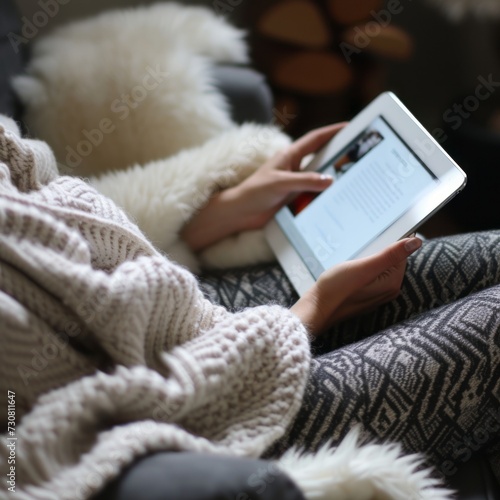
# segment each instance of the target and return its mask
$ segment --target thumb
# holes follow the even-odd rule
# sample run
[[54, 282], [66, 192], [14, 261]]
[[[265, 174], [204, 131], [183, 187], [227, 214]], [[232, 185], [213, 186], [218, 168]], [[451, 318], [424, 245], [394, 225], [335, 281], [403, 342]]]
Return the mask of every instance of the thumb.
[[283, 177], [280, 181], [280, 187], [287, 193], [306, 191], [319, 192], [323, 191], [333, 183], [333, 176], [322, 174], [315, 172], [294, 172], [284, 171], [279, 174]]
[[419, 238], [406, 238], [389, 246], [385, 249], [371, 256], [347, 261], [334, 267], [322, 274], [318, 282], [319, 287], [327, 289], [334, 287], [334, 291], [343, 291], [338, 298], [340, 300], [349, 296], [356, 291], [371, 283], [379, 276], [392, 268], [400, 266], [406, 259], [420, 247], [422, 243]]
[[[296, 304], [293, 309], [305, 324], [309, 325], [312, 332], [320, 332], [332, 322], [335, 312], [344, 301], [354, 293], [372, 283], [381, 275], [391, 269], [403, 265], [406, 259], [421, 246], [421, 240], [417, 238], [407, 238], [391, 245], [375, 255], [364, 258], [348, 261], [333, 267], [322, 273], [315, 285]], [[380, 295], [374, 298], [378, 304], [380, 301]]]
[[365, 271], [370, 272], [376, 275], [375, 277], [386, 270], [399, 265], [404, 261], [421, 246], [422, 243], [420, 239], [416, 237], [412, 237], [410, 238], [406, 238], [392, 244], [385, 249], [372, 256], [359, 260], [365, 260], [366, 266]]
[[349, 280], [359, 287], [366, 286], [383, 273], [404, 263], [409, 256], [421, 247], [422, 242], [419, 238], [413, 237], [401, 240], [389, 246], [383, 250], [371, 256], [346, 262], [348, 268]]

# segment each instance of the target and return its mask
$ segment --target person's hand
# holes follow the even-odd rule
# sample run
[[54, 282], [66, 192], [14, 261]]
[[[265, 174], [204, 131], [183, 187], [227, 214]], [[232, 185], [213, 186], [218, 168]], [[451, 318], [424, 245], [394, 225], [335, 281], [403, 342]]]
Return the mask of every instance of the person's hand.
[[384, 303], [398, 297], [405, 270], [407, 258], [421, 246], [421, 240], [417, 238], [406, 238], [390, 246], [381, 252], [369, 257], [347, 261], [331, 268], [323, 273], [315, 284], [291, 309], [308, 328], [313, 335], [319, 335], [335, 323], [351, 316], [369, 311]]
[[207, 205], [190, 220], [181, 233], [182, 238], [194, 251], [198, 251], [225, 237], [245, 230], [258, 229], [264, 226], [280, 208], [290, 201], [294, 194], [305, 191], [321, 192], [332, 184], [332, 178], [316, 172], [300, 171], [301, 161], [306, 155], [315, 152], [327, 143], [346, 124], [342, 123], [313, 130], [296, 141], [285, 150], [266, 162], [253, 174], [238, 185], [220, 192], [213, 196]]
[[332, 184], [333, 180], [331, 176], [312, 171], [300, 171], [302, 159], [309, 154], [315, 152], [328, 142], [346, 124], [337, 124], [313, 130], [296, 141], [286, 150], [269, 160], [243, 182], [232, 189], [238, 202], [236, 207], [243, 229], [257, 229], [263, 227], [281, 207], [288, 203], [295, 194], [302, 192], [321, 192]]

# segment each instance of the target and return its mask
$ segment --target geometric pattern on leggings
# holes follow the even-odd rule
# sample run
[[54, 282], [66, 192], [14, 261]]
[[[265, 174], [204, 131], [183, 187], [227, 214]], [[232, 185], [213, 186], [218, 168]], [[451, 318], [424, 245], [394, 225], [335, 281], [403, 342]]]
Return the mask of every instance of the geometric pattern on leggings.
[[488, 287], [500, 283], [500, 230], [444, 237], [426, 241], [418, 252], [410, 257], [399, 297], [393, 301], [380, 307], [371, 313], [348, 320], [332, 329], [331, 334], [323, 337], [318, 344], [318, 353], [327, 352], [340, 346], [357, 341], [411, 317], [452, 302]]
[[[446, 476], [454, 471], [456, 465], [469, 458], [472, 451], [482, 448], [490, 450], [498, 467], [500, 446], [500, 288], [494, 285], [500, 283], [500, 231], [491, 231], [427, 240], [417, 253], [409, 258], [400, 297], [368, 314], [347, 320], [335, 326], [313, 344], [314, 358], [302, 408], [284, 438], [269, 451], [269, 455], [279, 454], [292, 443], [311, 450], [326, 439], [340, 440], [356, 422], [360, 424], [368, 437], [401, 442], [406, 450], [425, 452], [431, 462]], [[202, 288], [209, 299], [230, 309], [237, 309], [268, 303], [278, 303], [288, 307], [298, 299], [282, 269], [275, 264], [207, 274], [200, 278]]]
[[399, 441], [408, 452], [417, 451], [425, 453], [431, 463], [445, 475], [452, 473], [473, 448], [490, 447], [493, 451], [499, 435], [500, 419], [500, 286], [495, 286], [454, 303], [415, 317], [366, 339], [315, 358], [301, 409], [285, 437], [271, 450], [270, 454], [279, 454], [292, 444], [308, 449], [314, 449], [328, 438], [336, 442], [354, 425], [359, 423], [367, 436], [385, 441]]
[[201, 276], [200, 286], [209, 300], [214, 303], [222, 305], [231, 311], [266, 304], [278, 304], [289, 307], [296, 301], [298, 297], [282, 269], [276, 264], [264, 264], [245, 268], [230, 270], [212, 270]]

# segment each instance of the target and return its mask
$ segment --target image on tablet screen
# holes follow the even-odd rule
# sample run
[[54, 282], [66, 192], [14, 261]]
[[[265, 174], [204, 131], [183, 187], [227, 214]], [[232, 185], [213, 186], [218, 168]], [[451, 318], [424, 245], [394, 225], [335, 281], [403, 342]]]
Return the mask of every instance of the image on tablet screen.
[[[379, 131], [374, 129], [369, 129], [362, 134], [349, 146], [345, 152], [338, 156], [332, 158], [317, 171], [331, 175], [336, 181], [344, 174], [358, 161], [382, 141], [383, 137]], [[313, 192], [305, 192], [300, 194], [289, 204], [289, 208], [293, 215], [297, 215], [313, 200], [320, 194]]]

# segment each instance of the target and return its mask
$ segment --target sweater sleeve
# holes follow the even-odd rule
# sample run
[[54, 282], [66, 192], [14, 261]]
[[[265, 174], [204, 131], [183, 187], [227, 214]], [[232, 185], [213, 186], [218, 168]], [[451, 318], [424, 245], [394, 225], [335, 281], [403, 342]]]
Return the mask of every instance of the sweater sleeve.
[[[162, 377], [163, 383], [150, 388], [149, 375], [139, 385], [127, 386], [127, 404], [101, 389], [85, 391], [79, 405], [100, 411], [96, 399], [109, 400], [102, 417], [106, 421], [134, 421], [138, 419], [150, 419], [180, 426], [184, 431], [240, 453], [257, 456], [282, 435], [299, 408], [308, 374], [310, 358], [307, 333], [297, 317], [279, 306], [264, 306], [231, 313], [206, 301], [193, 274], [158, 255], [144, 255], [124, 261], [108, 272], [93, 268], [80, 233], [68, 232], [66, 227], [34, 212], [30, 225], [23, 225], [7, 217], [5, 226], [18, 229], [12, 233], [4, 232], [1, 238], [2, 265], [18, 270], [30, 281], [21, 287], [15, 280], [5, 292], [27, 310], [35, 312], [44, 329], [25, 330], [23, 336], [10, 335], [5, 355], [15, 354], [17, 363], [30, 367], [33, 355], [28, 348], [33, 345], [54, 344], [57, 337], [70, 336], [65, 326], [77, 324], [93, 338], [98, 347], [106, 352], [114, 366], [144, 367], [148, 373]], [[64, 364], [59, 356], [45, 360], [47, 364], [30, 383], [30, 399], [64, 383], [69, 392], [83, 372], [92, 372], [93, 360], [73, 365], [72, 345], [67, 344], [62, 351]], [[46, 296], [65, 306], [57, 310], [37, 307]], [[26, 389], [15, 373], [9, 379], [21, 396]], [[107, 242], [114, 239], [102, 228], [97, 234]], [[125, 384], [117, 374], [112, 386]], [[12, 209], [5, 213], [14, 217], [17, 212]], [[102, 422], [95, 420], [96, 432]]]
[[[91, 379], [81, 387], [95, 387], [81, 392], [79, 404], [93, 414], [96, 434], [102, 426], [101, 416], [107, 422], [131, 422], [140, 419], [151, 419], [178, 426], [188, 433], [233, 450], [256, 456], [282, 434], [298, 409], [307, 378], [310, 356], [306, 330], [292, 313], [278, 306], [265, 306], [231, 313], [205, 299], [194, 275], [158, 253], [115, 205], [79, 179], [58, 177], [43, 185], [29, 185], [24, 192], [19, 189], [24, 179], [36, 174], [36, 155], [27, 155], [20, 171], [15, 161], [9, 164], [11, 176], [5, 175], [0, 183], [0, 291], [21, 307], [5, 309], [15, 314], [9, 323], [28, 326], [10, 332], [3, 356], [15, 356], [17, 364], [32, 366], [32, 346], [61, 345], [57, 354], [49, 348], [40, 349], [45, 367], [30, 379], [28, 401], [59, 387], [68, 389], [67, 394], [76, 397], [76, 392], [71, 389], [85, 373]], [[130, 370], [142, 367], [144, 376], [137, 384], [130, 384], [120, 375], [119, 366]], [[106, 354], [109, 388], [92, 381], [103, 368], [99, 363], [100, 353]], [[9, 381], [21, 395], [27, 390], [20, 373], [9, 373]], [[123, 387], [127, 396], [117, 396], [116, 384]], [[30, 318], [29, 326], [23, 319], [27, 313]], [[78, 356], [68, 355], [77, 350]]]

